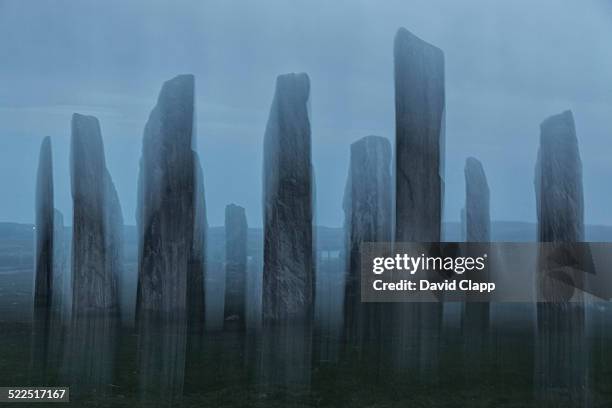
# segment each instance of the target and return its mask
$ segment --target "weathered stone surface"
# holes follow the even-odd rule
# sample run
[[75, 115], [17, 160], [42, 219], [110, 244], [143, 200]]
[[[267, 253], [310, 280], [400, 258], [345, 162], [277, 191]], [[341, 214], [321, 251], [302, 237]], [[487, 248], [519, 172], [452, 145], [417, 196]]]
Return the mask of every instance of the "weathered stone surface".
[[[540, 274], [537, 284], [538, 296], [540, 300], [554, 300], [556, 303], [538, 303], [537, 312], [537, 339], [535, 379], [537, 389], [543, 398], [557, 400], [567, 397], [573, 406], [583, 406], [587, 405], [588, 349], [586, 343], [584, 298], [580, 292], [568, 291], [566, 285]], [[541, 134], [535, 180], [538, 223], [538, 241], [558, 243], [552, 247], [564, 247], [564, 243], [579, 242], [584, 239], [584, 211], [582, 177], [582, 166], [573, 116], [570, 110], [546, 119], [541, 125]], [[540, 252], [539, 267], [545, 269], [549, 254]], [[573, 302], [564, 302], [572, 296]]]
[[137, 311], [137, 318], [164, 321], [179, 321], [182, 317], [201, 328], [203, 319], [203, 242], [205, 215], [199, 161], [193, 149], [195, 139], [193, 134], [194, 112], [194, 77], [190, 75], [180, 75], [164, 83], [156, 105], [151, 113], [144, 132], [140, 173], [139, 202], [137, 217], [141, 236], [139, 247], [140, 254]]
[[391, 152], [391, 144], [386, 138], [375, 136], [367, 136], [351, 145], [349, 170], [343, 204], [345, 217], [344, 223], [346, 246], [346, 272], [344, 306], [344, 336], [347, 341], [359, 343], [370, 340], [377, 341], [380, 334], [375, 329], [383, 316], [380, 304], [369, 304], [361, 302], [360, 280], [361, 272], [360, 259], [361, 261], [360, 245], [364, 242], [390, 242], [392, 229]]
[[123, 271], [122, 237], [123, 219], [118, 197], [106, 165], [102, 137], [98, 120], [94, 117], [74, 114], [72, 118], [71, 159], [71, 173], [73, 209], [72, 269], [73, 281], [71, 345], [73, 377], [77, 385], [99, 389], [110, 382], [114, 358], [116, 333], [119, 315], [119, 277]]
[[278, 76], [277, 82], [264, 139], [263, 187], [264, 243], [263, 296], [263, 334], [259, 365], [261, 369], [259, 379], [265, 384], [281, 384], [292, 387], [310, 384], [312, 353], [312, 322], [314, 313], [315, 267], [313, 248], [313, 209], [314, 193], [313, 172], [311, 162], [311, 132], [308, 108], [310, 84], [307, 74], [291, 74]]
[[[445, 94], [444, 55], [441, 50], [417, 37], [404, 28], [400, 28], [395, 37], [394, 52], [396, 131], [395, 150], [396, 159], [395, 176], [396, 180], [395, 225], [395, 238], [397, 242], [439, 242], [441, 238], [441, 223], [443, 200]], [[392, 347], [396, 354], [393, 358], [393, 363], [403, 368], [410, 366], [430, 372], [437, 366], [438, 349], [442, 318], [442, 305], [438, 303], [422, 303], [418, 304], [398, 304], [394, 314], [396, 333], [392, 336], [396, 343]]]
[[54, 256], [54, 195], [51, 138], [45, 137], [42, 142], [40, 149], [37, 176], [35, 212], [36, 227], [34, 295], [32, 346], [32, 359], [33, 375], [39, 380], [44, 380], [47, 366], [52, 315]]
[[444, 56], [441, 50], [423, 41], [405, 29], [401, 27], [396, 34], [394, 48], [395, 76], [396, 142], [396, 242], [439, 242], [440, 238], [443, 195], [444, 117], [445, 103]]
[[244, 208], [234, 204], [229, 204], [225, 210], [225, 237], [226, 241], [225, 264], [226, 279], [225, 290], [224, 325], [224, 329], [237, 329], [244, 330], [246, 327], [246, 305], [247, 239], [248, 226]]
[[464, 172], [465, 176], [466, 194], [466, 203], [465, 207], [466, 219], [466, 240], [469, 242], [490, 242], [490, 193], [485, 173], [481, 163], [476, 159], [471, 157], [466, 160]]
[[56, 319], [63, 324], [69, 321], [71, 310], [71, 286], [70, 271], [68, 261], [68, 256], [69, 250], [68, 246], [69, 242], [64, 225], [64, 216], [59, 210], [54, 209], [54, 229], [53, 262], [53, 284], [52, 307], [53, 313]]
[[41, 144], [38, 167], [36, 197], [36, 248], [34, 294], [34, 306], [35, 320], [41, 319], [48, 322], [50, 317], [53, 287], [54, 219], [54, 197], [51, 140], [47, 136]]
[[581, 242], [584, 238], [584, 210], [582, 180], [582, 168], [576, 135], [574, 120], [571, 111], [566, 111], [561, 114], [548, 118], [541, 125], [541, 132], [538, 169], [536, 171], [536, 184], [538, 219], [538, 239], [542, 242]]
[[[465, 222], [465, 241], [470, 242], [488, 243], [490, 239], [490, 193], [485, 173], [482, 164], [476, 159], [471, 157], [466, 160], [464, 171], [466, 193], [464, 214]], [[463, 306], [461, 326], [464, 343], [464, 361], [467, 377], [474, 375], [479, 372], [481, 357], [486, 350], [490, 317], [490, 307], [488, 302], [476, 301], [470, 295], [466, 293], [466, 301]], [[475, 254], [466, 254], [466, 256], [479, 256]], [[482, 300], [481, 296], [478, 300]]]
[[[69, 263], [70, 255], [69, 245], [70, 247], [69, 235], [64, 225], [64, 219], [63, 214], [55, 208], [54, 213], [53, 261], [53, 274], [52, 303], [49, 356], [54, 357], [62, 355], [66, 341], [65, 334], [71, 320], [71, 299], [72, 295]], [[53, 361], [58, 362], [57, 357]]]
[[73, 205], [73, 232], [72, 269], [74, 286], [73, 291], [73, 313], [75, 317], [92, 315], [115, 316], [119, 314], [118, 287], [118, 277], [122, 272], [122, 230], [123, 222], [121, 210], [116, 190], [106, 167], [102, 137], [98, 120], [94, 117], [74, 114], [72, 120], [71, 161], [71, 170]]
[[263, 314], [264, 324], [285, 321], [302, 321], [311, 319], [313, 314], [315, 278], [314, 274], [312, 222], [313, 216], [313, 193], [311, 155], [311, 133], [308, 109], [310, 83], [307, 74], [288, 74], [277, 77], [275, 94], [271, 109], [264, 140], [264, 263]]
[[137, 220], [139, 233], [139, 268], [136, 310], [139, 334], [139, 362], [141, 374], [141, 390], [145, 393], [172, 398], [183, 391], [187, 332], [201, 333], [204, 326], [204, 285], [206, 220], [203, 179], [198, 156], [195, 152], [194, 117], [195, 78], [191, 75], [180, 75], [164, 83], [155, 106], [150, 115], [144, 131], [138, 190]]

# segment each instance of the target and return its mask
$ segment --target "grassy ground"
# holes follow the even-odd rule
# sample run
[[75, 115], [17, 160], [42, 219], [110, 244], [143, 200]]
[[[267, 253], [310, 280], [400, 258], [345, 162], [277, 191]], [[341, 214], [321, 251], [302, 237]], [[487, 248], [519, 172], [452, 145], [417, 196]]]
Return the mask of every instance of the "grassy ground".
[[[440, 367], [436, 375], [418, 375], [414, 372], [394, 370], [379, 361], [372, 359], [359, 359], [354, 352], [345, 352], [334, 361], [317, 362], [314, 354], [310, 386], [289, 389], [257, 385], [257, 366], [245, 364], [237, 357], [240, 339], [220, 332], [206, 333], [197, 350], [188, 354], [183, 396], [174, 399], [172, 406], [189, 407], [367, 407], [373, 408], [402, 407], [535, 407], [546, 406], [540, 401], [534, 401], [533, 380], [533, 337], [530, 332], [517, 329], [494, 333], [487, 349], [479, 355], [476, 362], [466, 364], [463, 354], [463, 342], [458, 330], [446, 329], [439, 349]], [[30, 384], [34, 374], [30, 368], [31, 350], [30, 305], [31, 275], [24, 273], [0, 274], [0, 386], [21, 386]], [[157, 400], [142, 401], [138, 392], [138, 370], [136, 360], [137, 337], [133, 331], [125, 329], [118, 338], [118, 353], [114, 378], [105, 395], [84, 394], [70, 406], [96, 407], [169, 406], [168, 402]], [[608, 332], [600, 328], [591, 334], [589, 393], [593, 407], [611, 407], [612, 401], [612, 341]], [[60, 371], [51, 370], [46, 384], [64, 385]], [[561, 401], [549, 401], [548, 406], [572, 406]], [[57, 354], [55, 365], [59, 367], [63, 357]], [[40, 408], [46, 404], [35, 404]]]

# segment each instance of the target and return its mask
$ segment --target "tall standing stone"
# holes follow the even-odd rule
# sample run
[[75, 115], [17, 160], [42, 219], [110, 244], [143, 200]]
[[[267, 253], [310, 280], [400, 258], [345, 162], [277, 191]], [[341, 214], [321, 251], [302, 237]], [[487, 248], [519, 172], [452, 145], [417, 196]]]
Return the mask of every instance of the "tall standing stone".
[[52, 309], [54, 262], [54, 193], [52, 159], [51, 141], [49, 137], [44, 137], [40, 149], [37, 176], [36, 199], [36, 212], [35, 216], [36, 224], [35, 266], [34, 291], [34, 309], [32, 355], [33, 371], [39, 374], [46, 371], [48, 352]]
[[69, 244], [68, 235], [65, 227], [63, 214], [55, 208], [54, 213], [53, 261], [53, 277], [52, 304], [50, 336], [50, 356], [61, 356], [66, 341], [65, 337], [66, 329], [70, 322], [71, 310], [71, 280], [69, 264]]
[[225, 210], [225, 237], [226, 241], [225, 262], [226, 281], [225, 288], [224, 325], [224, 329], [237, 329], [242, 330], [246, 329], [246, 305], [247, 239], [248, 226], [244, 208], [234, 204], [229, 204]]
[[467, 242], [483, 242], [485, 243], [490, 241], [490, 194], [486, 176], [481, 163], [476, 159], [471, 157], [466, 160], [464, 172], [465, 177], [466, 195], [465, 215], [466, 219], [466, 238]]
[[310, 84], [308, 75], [291, 73], [278, 77], [264, 139], [263, 187], [264, 249], [263, 296], [263, 324], [267, 339], [264, 346], [264, 355], [266, 369], [270, 375], [264, 381], [292, 383], [309, 382], [312, 345], [312, 320], [314, 311], [315, 267], [313, 256], [313, 189], [311, 155], [311, 131], [308, 106]]
[[[470, 156], [466, 161], [464, 170], [466, 195], [464, 212], [466, 241], [481, 243], [478, 248], [479, 253], [488, 253], [487, 244], [490, 240], [490, 194], [485, 172], [480, 161]], [[468, 294], [463, 308], [462, 319], [462, 335], [464, 342], [464, 359], [466, 366], [467, 375], [477, 375], [479, 364], [486, 352], [490, 315], [489, 302], [483, 302], [480, 295], [477, 302]], [[471, 253], [466, 256], [476, 255]]]
[[139, 268], [136, 312], [139, 335], [139, 363], [141, 371], [141, 389], [145, 395], [158, 395], [173, 397], [183, 392], [187, 332], [200, 334], [204, 326], [204, 284], [206, 219], [203, 182], [198, 155], [195, 151], [194, 110], [195, 78], [191, 75], [180, 75], [164, 83], [155, 106], [150, 115], [144, 131], [139, 179], [137, 219], [139, 234]]
[[64, 223], [64, 216], [59, 210], [54, 209], [54, 229], [53, 262], [53, 283], [52, 308], [54, 317], [60, 325], [69, 321], [71, 305], [71, 286], [68, 261], [68, 241]]
[[[396, 199], [395, 206], [395, 241], [400, 242], [411, 242], [436, 243], [440, 241], [444, 186], [443, 179], [444, 166], [445, 90], [444, 55], [440, 49], [420, 39], [404, 28], [400, 28], [396, 34], [394, 46], [395, 108], [396, 117], [395, 164]], [[438, 303], [416, 303], [412, 304], [399, 304], [395, 313], [397, 333], [393, 338], [398, 343], [392, 347], [396, 355], [393, 360], [401, 366], [417, 366], [428, 370], [437, 365], [438, 344], [442, 320], [442, 305]]]
[[380, 330], [384, 316], [382, 309], [383, 305], [378, 303], [361, 303], [361, 258], [360, 245], [365, 242], [390, 242], [392, 232], [391, 157], [391, 145], [387, 139], [379, 136], [367, 136], [351, 145], [349, 170], [343, 202], [344, 214], [344, 225], [346, 245], [346, 271], [344, 305], [344, 337], [347, 342], [363, 347], [365, 342], [374, 343], [382, 341]]
[[123, 221], [118, 195], [106, 166], [103, 142], [99, 122], [95, 117], [74, 114], [72, 118], [71, 159], [71, 175], [73, 206], [72, 274], [73, 283], [72, 310], [72, 349], [74, 382], [99, 389], [109, 383], [113, 368], [116, 335], [119, 315], [119, 281], [123, 267], [122, 241]]
[[271, 109], [264, 140], [264, 278], [263, 311], [264, 324], [271, 324], [287, 321], [303, 321], [311, 319], [313, 312], [314, 288], [313, 235], [312, 227], [313, 211], [313, 196], [311, 153], [311, 133], [308, 109], [310, 83], [307, 74], [283, 74], [277, 78], [275, 94]]
[[[548, 247], [541, 247], [539, 256], [540, 270], [545, 269], [552, 250], [570, 248], [566, 243], [581, 242], [584, 238], [584, 209], [582, 179], [582, 166], [573, 116], [570, 110], [546, 119], [542, 124], [535, 181], [538, 223], [538, 241], [550, 243]], [[535, 374], [536, 388], [542, 398], [554, 400], [567, 397], [573, 406], [587, 406], [588, 386], [588, 353], [585, 335], [585, 311], [583, 294], [576, 290], [568, 292], [567, 285], [540, 274], [537, 281], [538, 300], [548, 300], [537, 304], [537, 341]], [[551, 297], [557, 294], [566, 295], [559, 298]]]
[[444, 56], [441, 50], [423, 41], [405, 29], [401, 27], [396, 34], [394, 48], [395, 76], [396, 146], [396, 242], [439, 242], [441, 234], [441, 223], [444, 185], [443, 181], [445, 93], [444, 64]]

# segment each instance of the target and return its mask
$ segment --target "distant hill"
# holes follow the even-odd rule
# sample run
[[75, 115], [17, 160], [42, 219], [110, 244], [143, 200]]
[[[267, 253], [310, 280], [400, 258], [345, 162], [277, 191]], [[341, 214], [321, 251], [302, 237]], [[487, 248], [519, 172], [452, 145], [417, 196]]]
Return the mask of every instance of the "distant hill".
[[[0, 271], [10, 269], [27, 269], [33, 267], [34, 227], [30, 224], [8, 223], [0, 223]], [[536, 238], [536, 223], [505, 221], [497, 221], [492, 223], [492, 240], [500, 242], [533, 242]], [[317, 226], [316, 243], [319, 251], [337, 251], [342, 249], [344, 240], [343, 230], [340, 228]], [[209, 257], [222, 262], [224, 250], [224, 227], [210, 227], [208, 233]], [[137, 260], [137, 232], [135, 226], [125, 226], [124, 233], [125, 259], [127, 263], [135, 264]], [[586, 240], [596, 242], [612, 242], [612, 226], [588, 225], [586, 229]], [[263, 232], [261, 228], [249, 228], [249, 255], [260, 258], [263, 246]], [[461, 241], [461, 225], [457, 222], [446, 222], [444, 226], [444, 241]], [[67, 236], [70, 236], [70, 227], [67, 227]]]
[[5, 222], [0, 222], [0, 240], [16, 240], [31, 241], [35, 235], [33, 233], [34, 229], [34, 225], [30, 224], [24, 224]]

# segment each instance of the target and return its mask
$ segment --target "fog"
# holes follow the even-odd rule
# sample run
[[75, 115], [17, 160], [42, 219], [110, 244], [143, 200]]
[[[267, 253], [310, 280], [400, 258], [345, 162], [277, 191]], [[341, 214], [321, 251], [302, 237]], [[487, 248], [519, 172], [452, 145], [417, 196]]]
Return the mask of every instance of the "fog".
[[418, 1], [232, 1], [132, 2], [0, 0], [0, 221], [33, 222], [37, 155], [43, 136], [52, 136], [56, 205], [70, 224], [71, 206], [69, 167], [70, 118], [73, 112], [98, 116], [101, 124], [108, 168], [117, 188], [126, 223], [135, 224], [136, 188], [143, 129], [162, 82], [184, 72], [196, 75], [196, 92], [198, 151], [203, 167], [209, 225], [223, 225], [225, 205], [232, 202], [245, 206], [250, 226], [262, 226], [261, 203], [263, 137], [277, 74], [306, 71], [310, 76], [313, 159], [316, 175], [317, 223], [335, 227], [342, 224], [342, 197], [347, 174], [350, 143], [369, 134], [395, 139], [392, 38], [401, 25], [444, 51], [446, 67], [446, 165], [445, 220], [457, 220], [464, 201], [463, 163], [468, 155], [482, 160], [491, 189], [491, 217], [495, 220], [535, 221], [534, 167], [539, 139], [539, 125], [547, 116], [572, 108], [584, 167], [585, 223], [612, 225], [612, 160], [612, 47], [612, 6], [605, 0], [561, 1], [422, 0]]

